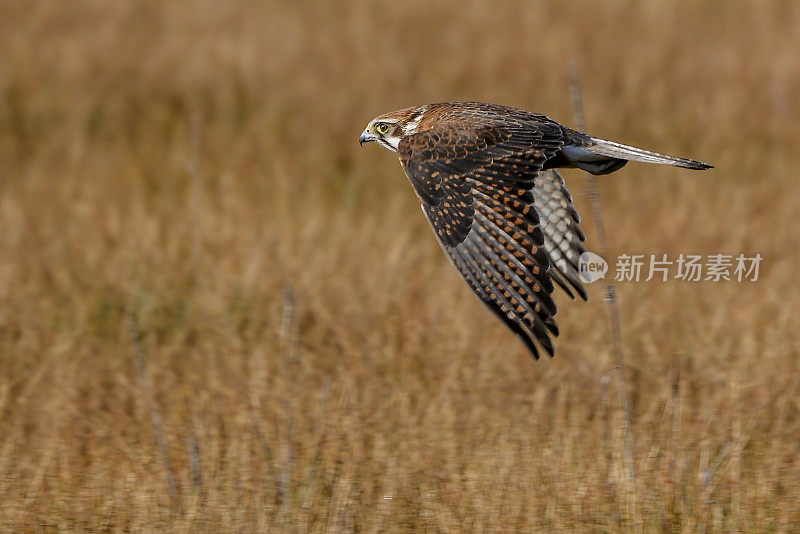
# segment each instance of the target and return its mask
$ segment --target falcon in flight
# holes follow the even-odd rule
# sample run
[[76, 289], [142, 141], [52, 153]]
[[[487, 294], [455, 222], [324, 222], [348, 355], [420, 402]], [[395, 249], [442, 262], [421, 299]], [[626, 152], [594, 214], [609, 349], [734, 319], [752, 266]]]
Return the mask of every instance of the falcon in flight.
[[551, 295], [556, 284], [574, 299], [576, 294], [586, 301], [588, 296], [579, 276], [578, 259], [585, 250], [585, 236], [579, 225], [580, 218], [557, 167], [576, 167], [597, 175], [612, 173], [631, 161], [671, 165], [692, 169], [709, 169], [711, 165], [693, 160], [669, 156], [589, 136], [556, 123], [543, 115], [499, 105], [471, 102], [449, 102], [408, 108], [381, 115], [370, 121], [359, 138], [360, 144], [373, 141], [396, 153], [438, 241], [470, 288], [507, 326], [519, 336], [538, 360], [538, 346], [554, 356], [552, 337], [559, 334], [554, 318], [557, 310]]

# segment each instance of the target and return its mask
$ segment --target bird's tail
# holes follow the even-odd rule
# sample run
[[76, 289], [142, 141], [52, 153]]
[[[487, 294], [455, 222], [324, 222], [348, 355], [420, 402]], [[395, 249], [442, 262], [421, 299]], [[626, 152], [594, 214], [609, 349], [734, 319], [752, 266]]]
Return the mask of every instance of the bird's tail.
[[614, 158], [647, 163], [664, 164], [692, 169], [701, 170], [712, 168], [709, 164], [689, 159], [670, 156], [657, 153], [638, 148], [596, 138], [591, 138], [593, 145], [587, 147], [590, 151], [598, 155]]
[[703, 162], [661, 154], [634, 147], [597, 138], [591, 137], [588, 143], [581, 146], [564, 147], [564, 151], [572, 164], [593, 174], [607, 174], [620, 168], [628, 161], [634, 161], [648, 163], [669, 165], [692, 169], [700, 170], [712, 168], [713, 166]]

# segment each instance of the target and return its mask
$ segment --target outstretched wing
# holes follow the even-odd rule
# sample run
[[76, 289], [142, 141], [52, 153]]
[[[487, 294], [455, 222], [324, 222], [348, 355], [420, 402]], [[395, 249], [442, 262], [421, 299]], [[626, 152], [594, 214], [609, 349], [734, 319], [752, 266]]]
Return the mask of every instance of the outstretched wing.
[[[422, 207], [441, 245], [467, 283], [484, 303], [521, 337], [537, 359], [537, 344], [552, 356], [554, 352], [550, 336], [559, 334], [554, 319], [556, 308], [551, 297], [553, 287], [551, 265], [534, 192], [544, 163], [556, 153], [563, 144], [564, 132], [558, 124], [532, 115], [528, 117], [474, 115], [470, 114], [438, 123], [422, 132], [406, 136], [397, 147], [402, 165], [420, 200]], [[553, 188], [543, 183], [540, 187], [543, 199], [557, 201]], [[546, 202], [550, 215], [558, 212]], [[559, 193], [563, 195], [563, 181]]]
[[566, 188], [564, 180], [557, 170], [551, 169], [540, 172], [534, 183], [532, 191], [534, 198], [534, 206], [539, 215], [542, 231], [544, 235], [544, 244], [554, 268], [550, 273], [554, 281], [569, 295], [574, 299], [573, 289], [584, 300], [588, 300], [587, 292], [580, 279], [578, 262], [582, 253], [587, 252], [584, 245], [585, 235], [579, 225], [581, 217], [572, 202], [572, 196]]

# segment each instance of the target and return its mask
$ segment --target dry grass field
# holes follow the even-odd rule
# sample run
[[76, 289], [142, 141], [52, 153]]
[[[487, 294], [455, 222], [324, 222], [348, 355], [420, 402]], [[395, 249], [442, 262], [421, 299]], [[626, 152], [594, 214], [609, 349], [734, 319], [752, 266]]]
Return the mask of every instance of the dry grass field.
[[[6, 2], [0, 3], [0, 525], [3, 531], [317, 531], [796, 531], [800, 529], [800, 187], [800, 4], [793, 1], [505, 2], [156, 2]], [[589, 129], [594, 135], [712, 162], [717, 168], [703, 173], [633, 164], [599, 181], [612, 254], [762, 254], [758, 282], [634, 282], [618, 284], [631, 406], [634, 478], [627, 477], [622, 412], [617, 394], [611, 338], [601, 284], [591, 285], [589, 304], [558, 296], [560, 335], [555, 359], [531, 360], [523, 345], [474, 298], [441, 252], [394, 155], [373, 145], [358, 148], [357, 136], [371, 117], [396, 108], [442, 100], [479, 99], [531, 109], [573, 126], [568, 69], [571, 59], [580, 67]], [[583, 174], [566, 170], [592, 248], [597, 243]]]

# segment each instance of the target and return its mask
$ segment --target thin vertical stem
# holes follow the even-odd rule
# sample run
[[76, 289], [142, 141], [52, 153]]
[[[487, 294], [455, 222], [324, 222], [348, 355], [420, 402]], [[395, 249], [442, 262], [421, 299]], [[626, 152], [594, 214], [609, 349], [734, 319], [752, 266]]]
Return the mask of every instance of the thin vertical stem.
[[174, 510], [179, 512], [180, 506], [176, 480], [169, 456], [167, 443], [159, 408], [153, 397], [152, 387], [147, 372], [144, 350], [142, 343], [142, 335], [137, 320], [133, 311], [128, 309], [128, 325], [138, 374], [138, 378], [148, 405], [151, 425], [155, 437], [156, 445], [163, 462], [168, 492], [170, 496]]
[[295, 301], [291, 283], [285, 283], [283, 294], [284, 298], [282, 324], [282, 346], [286, 367], [288, 383], [284, 392], [283, 405], [288, 414], [288, 423], [286, 431], [286, 463], [279, 479], [279, 491], [282, 499], [281, 508], [281, 518], [284, 523], [288, 523], [292, 504], [292, 482], [295, 452], [294, 447], [295, 414], [296, 410], [296, 346], [297, 340], [295, 322]]
[[[635, 483], [635, 474], [632, 429], [632, 413], [628, 391], [623, 354], [621, 324], [618, 306], [618, 300], [612, 278], [608, 277], [606, 281], [606, 300], [611, 329], [619, 398], [624, 414], [625, 452], [625, 469], [627, 478], [632, 487]], [[594, 226], [598, 236], [598, 250], [604, 259], [608, 260], [608, 248], [601, 200], [594, 175], [586, 172], [586, 183], [594, 217]], [[576, 122], [580, 131], [586, 131], [586, 125], [578, 70], [575, 63], [570, 63], [571, 91]]]

